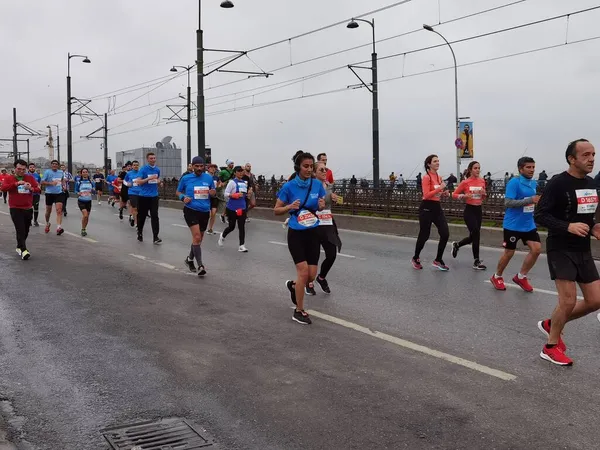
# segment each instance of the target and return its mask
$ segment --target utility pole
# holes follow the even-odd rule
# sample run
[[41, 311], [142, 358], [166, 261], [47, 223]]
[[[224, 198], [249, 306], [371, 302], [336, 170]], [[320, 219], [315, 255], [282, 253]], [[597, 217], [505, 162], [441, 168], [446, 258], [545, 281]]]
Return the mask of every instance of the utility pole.
[[109, 174], [108, 173], [108, 138], [107, 117], [107, 113], [105, 113], [104, 116], [104, 161], [105, 175]]
[[[72, 100], [71, 93], [71, 83], [70, 70], [67, 77], [67, 159], [68, 169], [69, 173], [73, 174], [72, 167], [72, 127], [71, 116], [72, 118], [71, 105]], [[59, 160], [60, 162], [60, 155]]]
[[27, 145], [27, 162], [29, 166], [30, 158], [30, 140], [28, 139], [26, 139]]
[[204, 51], [203, 44], [203, 32], [201, 27], [202, 21], [201, 22], [202, 10], [201, 1], [199, 1], [199, 6], [197, 38], [197, 84], [198, 88], [197, 99], [197, 118], [198, 140], [198, 156], [204, 157], [206, 140], [205, 131], [205, 108], [204, 85], [204, 66], [203, 55]]
[[18, 158], [17, 136], [17, 123], [16, 108], [13, 108], [13, 145], [14, 161], [16, 162]]
[[57, 159], [59, 162], [60, 164], [60, 142], [59, 131], [59, 127], [60, 126], [56, 125], [57, 130], [56, 134], [57, 148]]

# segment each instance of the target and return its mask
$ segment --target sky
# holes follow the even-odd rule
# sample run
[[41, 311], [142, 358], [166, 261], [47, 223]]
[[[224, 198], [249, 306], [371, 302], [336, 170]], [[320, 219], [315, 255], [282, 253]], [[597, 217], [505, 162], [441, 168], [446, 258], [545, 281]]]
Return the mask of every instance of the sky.
[[[213, 161], [222, 166], [227, 158], [239, 163], [251, 162], [256, 175], [288, 174], [292, 169], [291, 157], [299, 148], [315, 154], [326, 152], [336, 178], [372, 177], [372, 96], [366, 88], [345, 89], [360, 82], [347, 65], [371, 66], [371, 26], [363, 22], [358, 29], [346, 29], [346, 20], [400, 2], [392, 0], [305, 0], [301, 2], [262, 0], [234, 0], [234, 9], [219, 8], [220, 0], [203, 0], [201, 13], [206, 48], [250, 52], [228, 66], [227, 70], [273, 72], [269, 78], [249, 78], [245, 75], [216, 72], [205, 77], [206, 117], [206, 143], [212, 147]], [[0, 138], [12, 137], [12, 108], [17, 107], [17, 121], [45, 134], [47, 125], [59, 125], [63, 160], [66, 156], [66, 78], [68, 53], [87, 55], [92, 64], [71, 59], [72, 96], [93, 101], [89, 105], [99, 116], [108, 113], [109, 157], [118, 151], [151, 145], [167, 136], [186, 151], [186, 123], [166, 123], [171, 114], [166, 105], [184, 104], [187, 84], [186, 72], [170, 73], [171, 66], [195, 64], [199, 0], [158, 1], [154, 0], [58, 0], [52, 1], [24, 0], [0, 3], [1, 70], [0, 75]], [[474, 120], [475, 157], [485, 171], [500, 177], [507, 171], [516, 172], [516, 160], [525, 154], [536, 159], [538, 171], [544, 169], [550, 174], [565, 170], [564, 150], [569, 141], [582, 137], [598, 143], [597, 113], [599, 104], [600, 39], [574, 42], [599, 36], [600, 8], [588, 12], [453, 44], [458, 66], [459, 116]], [[424, 22], [432, 25], [451, 42], [597, 6], [599, 1], [524, 0], [406, 0], [401, 4], [363, 17], [375, 20], [377, 47], [379, 60], [380, 174], [383, 179], [392, 171], [413, 179], [429, 153], [440, 156], [442, 174], [456, 173], [453, 59], [448, 46], [418, 51], [444, 42], [440, 36], [421, 29]], [[79, 117], [73, 117], [73, 159], [102, 166], [101, 139], [81, 139], [103, 125], [99, 120], [83, 123]], [[32, 157], [47, 155], [44, 137], [31, 140]], [[209, 64], [232, 54], [205, 52], [206, 72], [217, 66]], [[196, 118], [192, 118], [192, 155], [197, 153]], [[370, 84], [371, 70], [356, 69], [366, 82]], [[192, 72], [192, 102], [196, 102], [196, 72]], [[353, 50], [307, 62], [311, 59], [358, 46]], [[344, 23], [301, 37], [295, 37], [340, 22]], [[516, 56], [506, 56], [552, 46], [556, 47]], [[482, 14], [476, 13], [511, 3], [515, 4]], [[280, 41], [284, 42], [257, 51], [250, 50]]]

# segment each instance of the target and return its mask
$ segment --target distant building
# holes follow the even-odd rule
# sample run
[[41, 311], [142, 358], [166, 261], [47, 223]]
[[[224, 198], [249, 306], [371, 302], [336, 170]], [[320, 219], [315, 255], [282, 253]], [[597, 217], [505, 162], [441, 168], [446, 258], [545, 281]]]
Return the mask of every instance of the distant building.
[[116, 170], [120, 170], [123, 166], [125, 162], [129, 161], [138, 160], [142, 166], [145, 164], [147, 154], [151, 152], [155, 153], [157, 157], [157, 165], [161, 170], [161, 174], [162, 178], [180, 178], [182, 171], [182, 152], [181, 148], [177, 148], [175, 144], [171, 142], [172, 138], [168, 136], [156, 143], [155, 147], [145, 147], [122, 151], [116, 153]]

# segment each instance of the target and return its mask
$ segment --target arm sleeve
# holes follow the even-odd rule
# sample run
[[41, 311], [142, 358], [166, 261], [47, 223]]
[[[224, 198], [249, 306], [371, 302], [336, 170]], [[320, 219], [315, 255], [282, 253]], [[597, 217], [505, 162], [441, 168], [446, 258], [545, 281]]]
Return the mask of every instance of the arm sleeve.
[[433, 189], [433, 184], [429, 175], [425, 175], [422, 179], [422, 184], [423, 198], [424, 200], [428, 200], [432, 198], [442, 190], [440, 189]]
[[530, 197], [525, 198], [521, 200], [517, 200], [508, 198], [505, 198], [505, 202], [504, 203], [506, 208], [518, 208], [526, 206], [532, 203], [534, 198]]
[[458, 199], [460, 194], [462, 194], [465, 190], [467, 184], [466, 181], [464, 181], [459, 184], [459, 185], [455, 190], [452, 195], [452, 196], [454, 199]]
[[519, 208], [528, 205], [532, 203], [532, 197], [527, 197], [523, 199], [517, 199], [518, 193], [518, 188], [520, 182], [518, 178], [513, 178], [507, 183], [505, 193], [505, 207], [510, 208]]
[[551, 230], [568, 233], [569, 222], [557, 218], [552, 215], [552, 212], [555, 206], [555, 199], [557, 198], [556, 183], [550, 181], [547, 186], [544, 193], [541, 197], [534, 214], [535, 222]]
[[226, 200], [229, 200], [231, 194], [235, 192], [236, 188], [235, 182], [232, 180], [231, 179], [228, 183], [224, 192], [224, 196]]

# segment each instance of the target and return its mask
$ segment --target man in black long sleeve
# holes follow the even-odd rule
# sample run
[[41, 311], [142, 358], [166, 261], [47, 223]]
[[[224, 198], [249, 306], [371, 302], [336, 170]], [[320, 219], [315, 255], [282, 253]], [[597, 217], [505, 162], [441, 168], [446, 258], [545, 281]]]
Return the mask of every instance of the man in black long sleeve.
[[[586, 176], [593, 171], [595, 154], [594, 146], [583, 138], [570, 143], [565, 154], [569, 166], [568, 170], [552, 178], [546, 187], [536, 210], [535, 219], [539, 224], [548, 228], [547, 249], [547, 257], [551, 279], [555, 281], [558, 293], [558, 303], [550, 319], [543, 320], [538, 323], [538, 329], [548, 336], [548, 343], [543, 347], [540, 357], [557, 365], [570, 366], [574, 362], [565, 354], [566, 346], [562, 340], [561, 334], [566, 323], [600, 309], [600, 277], [591, 254], [590, 236], [600, 239], [600, 224], [595, 224], [594, 217], [598, 204], [598, 196], [593, 178]], [[576, 282], [580, 286], [584, 299], [577, 302]]]

